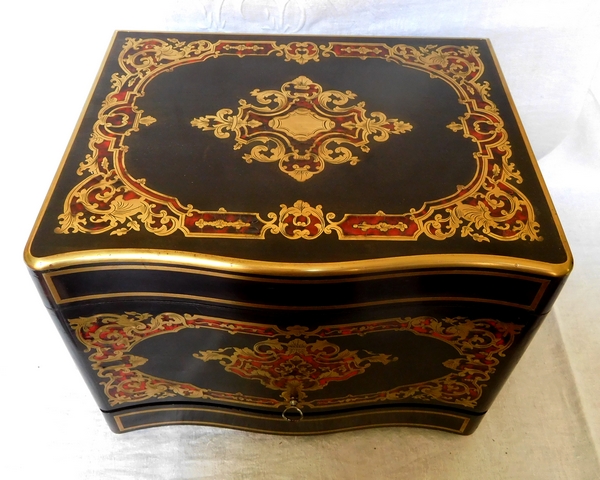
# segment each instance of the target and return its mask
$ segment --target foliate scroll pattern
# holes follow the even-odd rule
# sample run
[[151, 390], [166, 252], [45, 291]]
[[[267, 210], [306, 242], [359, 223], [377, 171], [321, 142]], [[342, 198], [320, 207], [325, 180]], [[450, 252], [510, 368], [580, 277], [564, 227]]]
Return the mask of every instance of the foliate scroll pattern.
[[[233, 321], [188, 314], [164, 313], [155, 316], [136, 312], [128, 312], [121, 314], [102, 314], [69, 320], [78, 340], [86, 347], [92, 368], [98, 375], [109, 403], [114, 406], [135, 402], [175, 397], [194, 398], [240, 404], [248, 406], [277, 408], [288, 405], [290, 394], [300, 398], [300, 406], [316, 409], [358, 405], [368, 403], [409, 400], [434, 401], [471, 408], [475, 406], [500, 361], [521, 331], [522, 326], [491, 319], [470, 320], [462, 317], [438, 319], [426, 316], [390, 319], [365, 323], [323, 326], [313, 329], [303, 326], [293, 326], [282, 329], [275, 326]], [[219, 391], [152, 376], [138, 369], [148, 360], [130, 353], [135, 346], [147, 339], [190, 329], [212, 329], [235, 334], [258, 336], [267, 339], [256, 344], [252, 350], [232, 347], [196, 353], [196, 358], [205, 361], [218, 360], [229, 373], [251, 380], [258, 379], [266, 388], [283, 391], [279, 398], [256, 396]], [[362, 336], [385, 331], [394, 332], [407, 332], [441, 341], [455, 348], [458, 356], [443, 362], [449, 373], [439, 378], [376, 392], [352, 394], [337, 398], [310, 399], [307, 392], [319, 389], [314, 382], [322, 382], [324, 389], [328, 382], [344, 380], [358, 374], [364, 374], [367, 367], [374, 363], [385, 365], [396, 360], [390, 354], [350, 351], [342, 352], [330, 339], [353, 336]]]
[[[522, 183], [521, 174], [510, 160], [512, 153], [507, 133], [497, 107], [490, 98], [488, 82], [479, 82], [485, 68], [475, 47], [450, 45], [418, 47], [402, 44], [349, 43], [335, 42], [319, 46], [310, 42], [277, 43], [272, 41], [242, 41], [222, 40], [213, 43], [205, 40], [186, 42], [176, 40], [136, 39], [129, 38], [117, 58], [122, 72], [112, 75], [112, 92], [107, 95], [94, 126], [89, 145], [91, 153], [80, 165], [78, 173], [84, 177], [67, 196], [56, 233], [106, 233], [121, 235], [144, 228], [157, 235], [169, 235], [177, 231], [192, 237], [265, 238], [266, 233], [279, 234], [284, 232], [277, 225], [278, 214], [272, 211], [263, 216], [256, 212], [206, 211], [182, 203], [176, 198], [151, 189], [144, 180], [131, 177], [126, 168], [126, 138], [143, 128], [152, 128], [155, 119], [137, 107], [136, 100], [145, 94], [146, 85], [159, 75], [181, 66], [212, 60], [225, 56], [272, 56], [300, 64], [329, 61], [333, 58], [379, 59], [424, 72], [433, 79], [446, 82], [456, 93], [466, 113], [447, 126], [476, 144], [476, 174], [467, 185], [458, 186], [456, 193], [447, 197], [427, 202], [419, 209], [413, 208], [404, 213], [332, 213], [326, 220], [339, 239], [414, 240], [423, 235], [439, 241], [459, 234], [480, 241], [542, 240], [531, 203], [516, 185]], [[333, 222], [333, 218], [342, 215], [340, 220]]]
[[216, 350], [200, 351], [193, 356], [203, 361], [218, 361], [226, 371], [248, 380], [257, 380], [264, 386], [272, 390], [283, 391], [281, 395], [287, 402], [293, 400], [302, 401], [307, 398], [307, 392], [324, 389], [329, 383], [344, 381], [363, 373], [374, 363], [386, 364], [397, 359], [390, 355], [344, 350], [332, 343], [321, 339], [311, 342], [297, 338], [288, 342], [272, 339], [256, 343], [252, 349], [248, 348], [227, 347]]
[[406, 122], [388, 118], [381, 112], [366, 113], [364, 102], [349, 104], [357, 95], [350, 91], [323, 90], [321, 86], [303, 75], [282, 86], [280, 90], [253, 90], [251, 94], [259, 105], [254, 105], [242, 99], [236, 115], [229, 109], [221, 109], [215, 114], [193, 119], [190, 124], [206, 131], [214, 131], [215, 136], [224, 139], [235, 133], [235, 150], [257, 143], [243, 158], [250, 164], [253, 160], [260, 162], [278, 162], [280, 170], [301, 183], [324, 170], [325, 163], [336, 164], [349, 163], [354, 166], [360, 161], [355, 151], [359, 148], [364, 152], [368, 152], [369, 137], [379, 142], [385, 142], [391, 134], [401, 134], [412, 130], [412, 125]]

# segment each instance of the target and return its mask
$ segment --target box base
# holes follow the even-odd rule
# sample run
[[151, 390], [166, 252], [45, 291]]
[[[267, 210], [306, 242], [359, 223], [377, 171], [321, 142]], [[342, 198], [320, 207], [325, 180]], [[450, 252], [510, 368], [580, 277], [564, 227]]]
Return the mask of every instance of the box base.
[[260, 433], [291, 435], [308, 435], [333, 433], [366, 428], [402, 426], [429, 428], [465, 435], [473, 434], [485, 414], [476, 414], [431, 408], [401, 407], [340, 413], [327, 415], [307, 415], [299, 421], [289, 421], [277, 415], [210, 406], [202, 406], [190, 404], [162, 404], [121, 410], [110, 412], [102, 412], [112, 431], [116, 433], [122, 433], [145, 428], [168, 425], [198, 425], [230, 428]]

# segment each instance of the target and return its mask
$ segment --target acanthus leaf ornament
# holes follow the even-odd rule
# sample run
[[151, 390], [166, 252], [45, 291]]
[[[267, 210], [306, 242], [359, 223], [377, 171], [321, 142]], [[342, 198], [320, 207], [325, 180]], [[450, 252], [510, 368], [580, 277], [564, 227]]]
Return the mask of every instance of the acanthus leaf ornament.
[[291, 239], [297, 239], [301, 238], [308, 239], [314, 239], [323, 233], [326, 222], [325, 221], [321, 205], [312, 208], [308, 203], [301, 200], [297, 200], [292, 207], [288, 207], [284, 204], [281, 205], [281, 210], [279, 216], [279, 231], [285, 237]]

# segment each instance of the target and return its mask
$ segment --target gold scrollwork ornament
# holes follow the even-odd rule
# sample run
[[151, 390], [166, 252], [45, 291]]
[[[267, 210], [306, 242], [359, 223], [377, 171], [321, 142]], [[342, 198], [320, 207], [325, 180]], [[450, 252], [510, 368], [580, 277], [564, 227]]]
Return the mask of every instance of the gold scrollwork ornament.
[[381, 112], [366, 113], [365, 102], [348, 103], [357, 97], [352, 91], [323, 90], [322, 86], [302, 75], [283, 84], [280, 90], [253, 90], [251, 94], [259, 105], [254, 105], [241, 98], [238, 111], [234, 116], [232, 109], [221, 109], [214, 115], [208, 115], [191, 120], [191, 125], [205, 131], [213, 131], [217, 138], [228, 138], [231, 131], [235, 136], [234, 150], [256, 143], [243, 157], [247, 162], [279, 162], [279, 169], [301, 183], [324, 170], [326, 163], [335, 164], [349, 163], [354, 166], [360, 161], [356, 150], [369, 151], [368, 143], [372, 140], [383, 143], [390, 138], [390, 134], [402, 134], [411, 131], [413, 127], [410, 123], [389, 118]]

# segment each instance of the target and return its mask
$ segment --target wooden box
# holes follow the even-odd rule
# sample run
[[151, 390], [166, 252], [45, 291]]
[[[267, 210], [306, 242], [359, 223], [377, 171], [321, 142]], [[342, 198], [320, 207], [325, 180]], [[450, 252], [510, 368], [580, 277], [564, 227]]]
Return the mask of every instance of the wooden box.
[[156, 425], [191, 423], [287, 434], [310, 434], [386, 425], [420, 426], [467, 434], [474, 431], [554, 301], [572, 265], [571, 255], [488, 40], [479, 39], [282, 37], [117, 32], [27, 246], [25, 258], [49, 310], [108, 423], [116, 433]]

